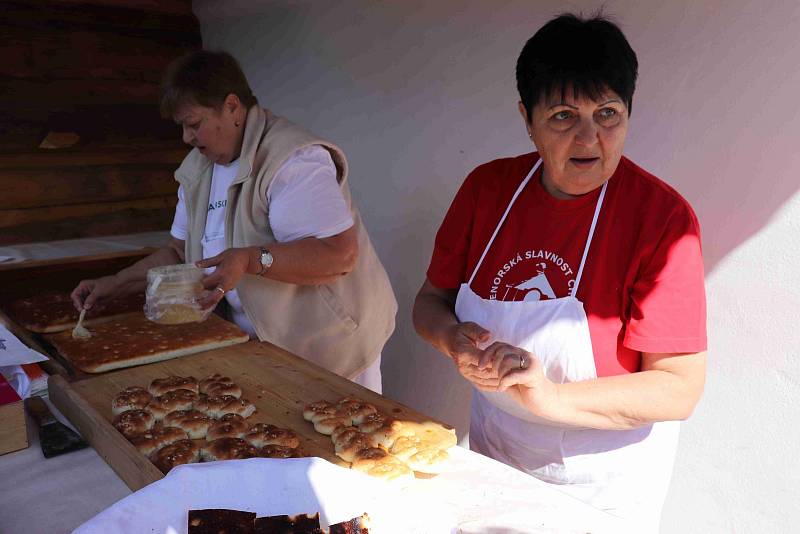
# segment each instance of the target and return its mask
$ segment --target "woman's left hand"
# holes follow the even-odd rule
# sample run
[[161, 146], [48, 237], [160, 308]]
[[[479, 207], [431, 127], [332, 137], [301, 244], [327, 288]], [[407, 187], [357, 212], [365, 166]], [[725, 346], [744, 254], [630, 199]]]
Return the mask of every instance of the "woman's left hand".
[[553, 414], [558, 400], [557, 386], [545, 376], [542, 366], [537, 357], [526, 350], [501, 342], [495, 342], [486, 349], [479, 366], [496, 370], [498, 378], [497, 391], [508, 392], [517, 398], [530, 411], [535, 415], [547, 417]]
[[203, 309], [213, 308], [224, 297], [225, 293], [235, 288], [243, 275], [248, 273], [252, 255], [249, 248], [230, 248], [213, 257], [196, 262], [197, 266], [202, 268], [217, 267], [212, 273], [203, 278], [202, 283], [209, 292], [198, 302]]

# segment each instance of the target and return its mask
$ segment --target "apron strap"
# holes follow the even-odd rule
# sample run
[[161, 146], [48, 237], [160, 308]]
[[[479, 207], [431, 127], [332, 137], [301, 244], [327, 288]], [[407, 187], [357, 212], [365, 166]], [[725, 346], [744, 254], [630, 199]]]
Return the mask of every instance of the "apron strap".
[[572, 290], [571, 295], [574, 299], [576, 297], [578, 288], [580, 283], [586, 260], [598, 219], [599, 215], [606, 191], [608, 183], [606, 180], [603, 185], [597, 202], [590, 229], [585, 247], [576, 280]]
[[516, 191], [494, 231], [468, 281], [468, 286], [471, 286], [472, 282], [486, 255], [511, 209], [516, 200], [542, 162], [541, 156], [526, 177], [522, 182]]

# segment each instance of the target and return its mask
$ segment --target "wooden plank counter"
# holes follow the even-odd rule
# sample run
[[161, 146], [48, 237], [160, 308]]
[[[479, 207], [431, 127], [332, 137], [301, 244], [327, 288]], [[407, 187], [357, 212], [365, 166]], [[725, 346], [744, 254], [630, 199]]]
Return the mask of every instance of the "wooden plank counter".
[[303, 407], [308, 403], [319, 400], [335, 401], [346, 395], [355, 396], [373, 404], [380, 410], [399, 419], [420, 422], [435, 420], [328, 371], [269, 343], [251, 342], [148, 365], [130, 368], [69, 383], [61, 376], [51, 376], [49, 383], [49, 398], [77, 428], [104, 459], [133, 491], [163, 477], [162, 473], [121, 435], [112, 426], [111, 398], [125, 387], [137, 385], [145, 387], [154, 379], [171, 375], [192, 376], [199, 379], [217, 372], [230, 377], [242, 388], [244, 397], [256, 406], [257, 412], [248, 419], [248, 423], [263, 422], [294, 430], [301, 439], [301, 446], [308, 455], [320, 457], [339, 465], [349, 466], [335, 455], [330, 437], [317, 433], [311, 424], [302, 418]]

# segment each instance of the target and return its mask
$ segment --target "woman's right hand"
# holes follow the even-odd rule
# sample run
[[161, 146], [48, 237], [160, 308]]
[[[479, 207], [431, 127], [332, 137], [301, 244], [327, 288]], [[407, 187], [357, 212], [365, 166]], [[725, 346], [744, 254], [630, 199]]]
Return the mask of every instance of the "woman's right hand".
[[446, 343], [448, 355], [454, 362], [460, 374], [478, 388], [484, 390], [494, 390], [499, 382], [497, 372], [490, 368], [482, 369], [480, 365], [481, 358], [485, 352], [477, 346], [487, 343], [491, 335], [489, 331], [474, 322], [455, 323], [449, 330], [447, 343]]
[[118, 295], [122, 287], [122, 283], [116, 275], [112, 275], [94, 279], [82, 280], [72, 292], [70, 295], [73, 303], [78, 311], [85, 309], [102, 309], [111, 300]]

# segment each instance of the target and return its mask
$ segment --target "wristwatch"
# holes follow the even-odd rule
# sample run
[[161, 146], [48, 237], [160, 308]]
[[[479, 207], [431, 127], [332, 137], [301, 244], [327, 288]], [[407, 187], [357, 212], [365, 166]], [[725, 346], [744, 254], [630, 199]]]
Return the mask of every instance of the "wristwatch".
[[274, 260], [272, 254], [266, 249], [262, 247], [260, 250], [260, 254], [259, 258], [261, 266], [261, 270], [256, 274], [259, 276], [263, 275], [271, 266]]

